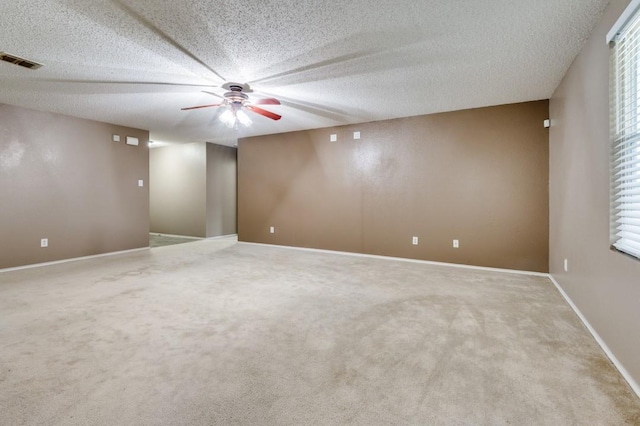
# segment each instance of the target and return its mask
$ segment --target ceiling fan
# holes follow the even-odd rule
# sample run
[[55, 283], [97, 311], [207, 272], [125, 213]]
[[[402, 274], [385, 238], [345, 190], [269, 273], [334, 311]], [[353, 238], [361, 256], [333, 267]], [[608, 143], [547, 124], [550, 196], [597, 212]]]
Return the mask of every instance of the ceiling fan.
[[222, 106], [228, 108], [219, 116], [220, 120], [228, 126], [233, 128], [239, 121], [243, 126], [248, 126], [252, 123], [250, 118], [244, 111], [245, 109], [261, 115], [273, 120], [279, 120], [281, 116], [256, 106], [257, 105], [280, 105], [280, 101], [274, 98], [262, 98], [250, 100], [247, 93], [253, 92], [248, 84], [228, 82], [220, 86], [228, 91], [223, 95], [208, 91], [202, 92], [213, 95], [223, 99], [220, 103], [181, 108], [181, 110], [191, 110], [196, 109]]

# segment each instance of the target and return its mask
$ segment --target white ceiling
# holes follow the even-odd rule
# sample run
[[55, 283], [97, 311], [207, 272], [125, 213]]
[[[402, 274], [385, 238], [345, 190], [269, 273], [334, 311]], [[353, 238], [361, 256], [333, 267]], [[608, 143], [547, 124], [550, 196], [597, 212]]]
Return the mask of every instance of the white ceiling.
[[[259, 135], [549, 98], [607, 5], [607, 0], [335, 0], [330, 2], [277, 0], [245, 1], [235, 0], [1, 0], [0, 5], [0, 50], [45, 64], [40, 70], [29, 70], [0, 61], [0, 102], [150, 130], [152, 140], [177, 142], [206, 141], [233, 144], [235, 137]], [[283, 104], [264, 108], [284, 116], [276, 122], [250, 112], [254, 124], [249, 128], [229, 129], [216, 119], [217, 108], [181, 111], [181, 107], [217, 103], [218, 99], [200, 90], [225, 91], [218, 87], [225, 81], [249, 82], [257, 95], [276, 96]]]

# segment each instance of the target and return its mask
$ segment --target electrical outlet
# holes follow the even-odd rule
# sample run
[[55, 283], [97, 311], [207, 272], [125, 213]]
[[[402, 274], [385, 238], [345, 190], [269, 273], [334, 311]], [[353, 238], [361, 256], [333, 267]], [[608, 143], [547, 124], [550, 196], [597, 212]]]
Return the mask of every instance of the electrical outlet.
[[270, 229], [270, 233], [273, 234], [275, 233], [275, 227], [271, 226]]
[[337, 140], [337, 134], [331, 134], [330, 137], [330, 142], [336, 142]]
[[453, 241], [453, 247], [455, 248], [459, 248], [459, 240], [455, 239]]
[[41, 244], [41, 248], [45, 248], [48, 247], [48, 238], [42, 238], [40, 244]]
[[353, 139], [356, 140], [360, 139], [360, 133], [359, 131], [355, 131], [354, 133], [353, 131]]
[[414, 245], [418, 245], [418, 238], [417, 236], [413, 236], [412, 239], [412, 244]]
[[144, 186], [144, 182], [141, 178], [139, 181], [138, 179], [138, 187], [142, 187]]
[[568, 272], [568, 259], [565, 258], [564, 261], [564, 271], [567, 272]]

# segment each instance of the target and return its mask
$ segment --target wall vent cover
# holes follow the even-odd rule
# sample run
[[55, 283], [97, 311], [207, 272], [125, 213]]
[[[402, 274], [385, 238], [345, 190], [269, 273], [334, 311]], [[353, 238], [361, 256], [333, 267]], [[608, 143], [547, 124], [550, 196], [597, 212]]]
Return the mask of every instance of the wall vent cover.
[[43, 65], [29, 60], [12, 55], [4, 52], [0, 52], [0, 60], [6, 62], [30, 69], [39, 69]]

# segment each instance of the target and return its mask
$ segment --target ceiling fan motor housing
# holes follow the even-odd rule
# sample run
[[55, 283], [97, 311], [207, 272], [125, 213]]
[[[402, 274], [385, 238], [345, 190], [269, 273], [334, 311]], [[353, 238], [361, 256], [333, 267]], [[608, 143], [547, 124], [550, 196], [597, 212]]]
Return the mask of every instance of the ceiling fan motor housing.
[[244, 104], [248, 99], [248, 95], [239, 90], [237, 92], [232, 86], [231, 89], [233, 91], [227, 92], [224, 95], [225, 100], [230, 104]]

